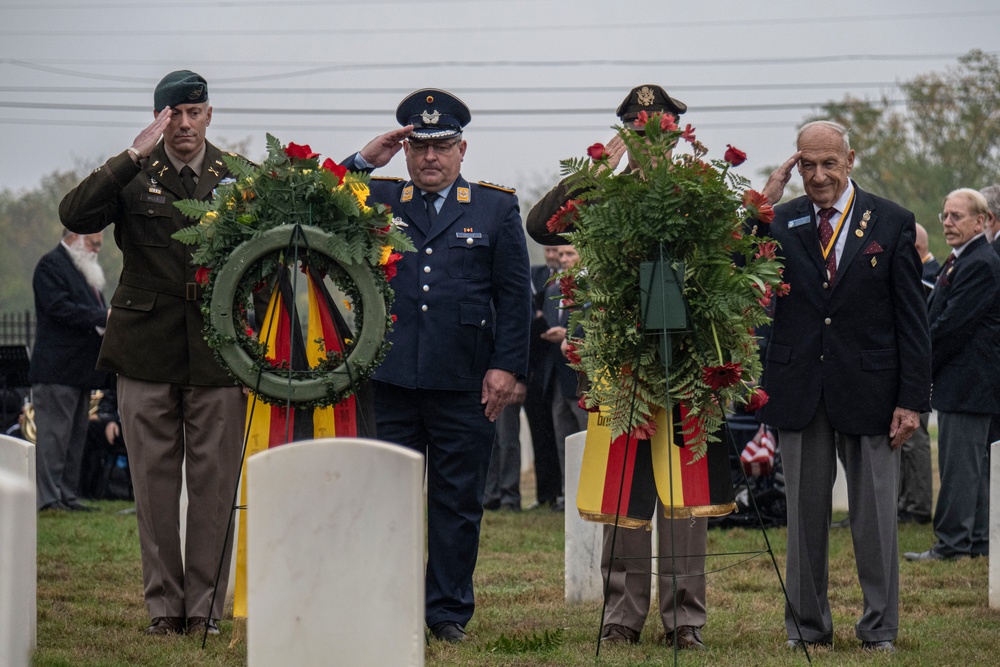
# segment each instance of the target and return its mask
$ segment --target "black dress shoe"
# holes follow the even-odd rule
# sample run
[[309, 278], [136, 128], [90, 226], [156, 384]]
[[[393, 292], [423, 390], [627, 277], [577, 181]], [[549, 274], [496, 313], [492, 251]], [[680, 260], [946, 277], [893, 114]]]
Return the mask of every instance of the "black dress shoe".
[[[695, 650], [702, 650], [707, 649], [700, 636], [700, 628], [693, 626], [679, 626], [677, 629], [677, 646], [678, 650], [690, 649]], [[664, 641], [670, 647], [673, 643], [674, 633], [671, 631], [665, 634]]]
[[862, 642], [862, 646], [863, 650], [872, 652], [895, 653], [896, 651], [892, 642], [890, 641], [877, 641], [875, 642]]
[[460, 643], [466, 641], [468, 637], [464, 630], [457, 622], [447, 621], [443, 621], [435, 624], [430, 628], [432, 634], [436, 639], [452, 643]]
[[76, 500], [63, 500], [61, 504], [65, 505], [70, 511], [87, 512], [92, 512], [97, 511], [97, 508], [91, 506], [85, 505], [81, 503]]
[[191, 635], [204, 635], [207, 626], [207, 635], [219, 635], [220, 633], [216, 620], [214, 619], [202, 617], [191, 617], [187, 619], [188, 624], [186, 634]]
[[937, 561], [956, 560], [968, 558], [967, 554], [944, 555], [932, 549], [922, 552], [905, 552], [904, 557], [907, 561], [916, 562]]
[[614, 623], [608, 623], [603, 626], [600, 641], [609, 644], [636, 644], [639, 642], [640, 632], [626, 626]]
[[182, 634], [184, 630], [184, 623], [185, 619], [182, 617], [154, 617], [152, 622], [144, 631], [144, 635], [159, 636], [163, 636], [173, 634]]
[[53, 501], [38, 509], [39, 512], [66, 512], [71, 511], [70, 508], [59, 501]]
[[494, 511], [500, 509], [501, 504], [499, 500], [493, 500], [489, 501], [484, 501], [483, 506], [483, 510]]

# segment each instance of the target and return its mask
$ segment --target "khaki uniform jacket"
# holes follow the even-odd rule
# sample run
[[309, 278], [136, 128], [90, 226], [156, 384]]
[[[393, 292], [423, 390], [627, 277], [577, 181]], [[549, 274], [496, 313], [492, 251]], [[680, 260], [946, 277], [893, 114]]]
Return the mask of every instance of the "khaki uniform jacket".
[[[123, 267], [120, 282], [111, 300], [112, 310], [98, 361], [98, 368], [140, 380], [202, 386], [227, 386], [235, 383], [204, 340], [200, 290], [195, 281], [196, 267], [190, 261], [195, 248], [170, 238], [175, 232], [194, 223], [172, 205], [186, 196], [179, 174], [175, 171], [161, 142], [141, 165], [136, 165], [126, 151], [109, 159], [63, 198], [59, 210], [63, 225], [80, 234], [95, 233], [113, 224], [115, 241], [123, 254]], [[219, 149], [206, 142], [206, 152], [194, 199], [208, 200], [221, 180], [231, 178]]]

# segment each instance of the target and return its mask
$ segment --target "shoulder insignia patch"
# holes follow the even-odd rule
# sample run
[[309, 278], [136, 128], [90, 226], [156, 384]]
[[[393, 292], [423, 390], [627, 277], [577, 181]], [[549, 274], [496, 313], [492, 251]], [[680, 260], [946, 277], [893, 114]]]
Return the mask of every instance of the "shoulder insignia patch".
[[490, 188], [499, 190], [513, 194], [517, 192], [515, 189], [510, 187], [489, 182], [485, 181], [479, 181], [478, 184]]

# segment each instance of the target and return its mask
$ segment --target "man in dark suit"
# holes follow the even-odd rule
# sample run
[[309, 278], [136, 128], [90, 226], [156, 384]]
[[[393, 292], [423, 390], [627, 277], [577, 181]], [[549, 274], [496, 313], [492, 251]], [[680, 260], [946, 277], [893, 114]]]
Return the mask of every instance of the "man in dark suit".
[[[916, 522], [922, 524], [930, 523], [932, 515], [932, 473], [930, 439], [928, 429], [929, 413], [925, 412], [920, 414], [920, 425], [910, 438], [900, 448], [900, 470], [899, 493], [897, 505], [897, 518], [900, 523]], [[915, 223], [915, 245], [922, 262], [922, 271], [921, 278], [928, 296], [940, 266], [929, 249], [927, 232], [921, 224]]]
[[941, 216], [946, 241], [953, 251], [940, 273], [929, 303], [933, 380], [932, 405], [938, 413], [939, 435], [938, 444], [940, 487], [934, 518], [935, 543], [928, 551], [903, 554], [910, 561], [944, 560], [988, 554], [988, 530], [989, 492], [982, 479], [988, 477], [989, 433], [992, 416], [1000, 413], [1000, 350], [995, 343], [1000, 337], [1000, 261], [982, 232], [989, 205], [980, 193], [971, 189], [959, 189], [947, 195]]
[[984, 225], [984, 229], [987, 240], [998, 254], [1000, 254], [1000, 185], [991, 185], [979, 191], [985, 197], [988, 208]]
[[[135, 494], [146, 603], [152, 622], [145, 630], [150, 636], [186, 632], [218, 634], [217, 620], [223, 615], [233, 531], [227, 529], [240, 468], [246, 402], [241, 389], [218, 362], [204, 338], [200, 290], [190, 248], [170, 236], [193, 223], [173, 205], [183, 199], [207, 200], [222, 179], [231, 179], [220, 150], [204, 139], [212, 117], [205, 78], [184, 69], [164, 76], [154, 91], [153, 121], [126, 150], [106, 161], [66, 196], [59, 207], [65, 226], [77, 232], [96, 232], [114, 223], [114, 237], [123, 254], [123, 267], [97, 366], [118, 373], [118, 399]], [[185, 552], [182, 560], [179, 524], [182, 466], [186, 475], [188, 494]]]
[[553, 354], [554, 344], [546, 341], [541, 337], [550, 327], [544, 314], [546, 288], [552, 278], [560, 269], [559, 252], [557, 246], [544, 246], [545, 264], [531, 267], [532, 302], [534, 313], [530, 328], [528, 373], [524, 408], [531, 433], [536, 484], [536, 507], [557, 507], [563, 492], [563, 481], [552, 416], [554, 360]]
[[778, 428], [787, 488], [788, 538], [786, 627], [790, 649], [809, 644], [832, 645], [833, 626], [827, 594], [828, 546], [837, 439], [844, 445], [852, 537], [865, 605], [854, 631], [865, 649], [892, 652], [898, 629], [898, 573], [896, 512], [899, 448], [919, 425], [919, 413], [929, 409], [930, 369], [927, 317], [920, 280], [920, 260], [914, 245], [914, 215], [896, 204], [861, 190], [849, 177], [855, 159], [843, 126], [820, 120], [801, 127], [795, 154], [772, 174], [764, 190], [770, 202], [778, 201], [796, 163], [807, 194], [775, 208], [773, 223], [751, 221], [754, 231], [779, 240], [784, 258], [784, 278], [792, 290], [777, 301], [762, 382], [771, 400], [756, 414], [762, 422]]
[[102, 243], [102, 233], [79, 235], [65, 229], [61, 243], [40, 259], [34, 271], [33, 284], [37, 325], [29, 372], [36, 425], [36, 460], [37, 506], [40, 511], [59, 510], [87, 511], [93, 509], [78, 502], [78, 491], [88, 424], [91, 390], [105, 385], [108, 376], [95, 368], [108, 315], [108, 310], [101, 292], [106, 281], [97, 259]]
[[414, 92], [400, 103], [395, 116], [404, 129], [378, 137], [352, 158], [356, 169], [384, 166], [402, 146], [410, 179], [372, 179], [370, 200], [391, 206], [396, 223], [402, 223], [418, 251], [405, 254], [391, 283], [396, 295], [392, 310], [397, 319], [389, 339], [393, 345], [373, 378], [378, 438], [419, 451], [427, 458], [428, 548], [425, 621], [435, 638], [453, 643], [466, 640], [465, 626], [474, 613], [473, 574], [477, 558], [484, 488], [495, 432], [495, 421], [512, 396], [517, 380], [527, 373], [528, 333], [531, 315], [528, 256], [516, 197], [511, 189], [483, 182], [469, 184], [459, 172], [467, 146], [462, 134], [472, 115], [464, 103], [445, 91], [430, 89]]

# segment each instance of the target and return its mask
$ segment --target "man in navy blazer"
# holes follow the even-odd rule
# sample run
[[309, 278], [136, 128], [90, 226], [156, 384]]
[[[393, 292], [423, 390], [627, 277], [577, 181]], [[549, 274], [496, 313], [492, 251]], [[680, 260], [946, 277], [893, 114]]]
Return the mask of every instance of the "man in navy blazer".
[[953, 191], [946, 198], [941, 216], [945, 238], [952, 251], [940, 273], [928, 302], [932, 352], [933, 391], [932, 406], [938, 413], [939, 435], [938, 446], [940, 489], [933, 519], [936, 542], [928, 551], [903, 554], [910, 561], [942, 560], [987, 555], [989, 543], [988, 526], [989, 501], [988, 478], [990, 427], [993, 415], [1000, 414], [1000, 349], [996, 345], [1000, 332], [1000, 261], [983, 232], [989, 209], [986, 199], [978, 191], [966, 188]]
[[779, 429], [788, 500], [788, 539], [786, 628], [789, 648], [832, 644], [834, 632], [827, 593], [828, 551], [832, 489], [836, 472], [836, 438], [844, 444], [851, 527], [859, 578], [865, 603], [854, 631], [865, 649], [892, 652], [898, 629], [898, 580], [896, 506], [900, 447], [918, 426], [920, 413], [929, 409], [930, 347], [913, 214], [890, 201], [865, 192], [848, 178], [855, 160], [844, 128], [835, 123], [818, 120], [799, 129], [796, 153], [772, 174], [764, 191], [771, 203], [778, 201], [796, 163], [807, 195], [776, 207], [773, 223], [751, 221], [755, 231], [780, 241], [790, 293], [777, 299], [762, 381], [771, 400], [758, 413], [759, 420]]
[[36, 426], [36, 460], [37, 506], [40, 511], [67, 510], [84, 511], [93, 509], [80, 503], [77, 494], [87, 432], [91, 389], [107, 386], [107, 373], [95, 370], [109, 311], [100, 290], [104, 287], [104, 274], [96, 259], [102, 244], [102, 233], [80, 235], [64, 230], [61, 243], [41, 258], [34, 271], [33, 284], [37, 324], [35, 344], [32, 351], [29, 372]]
[[474, 613], [473, 574], [477, 558], [485, 482], [495, 435], [495, 421], [510, 399], [518, 379], [526, 376], [531, 303], [528, 256], [516, 197], [511, 189], [483, 182], [469, 183], [459, 173], [467, 145], [461, 134], [472, 116], [465, 104], [445, 91], [429, 89], [414, 92], [400, 103], [396, 116], [403, 128], [375, 139], [352, 158], [355, 168], [369, 169], [385, 165], [401, 147], [404, 151], [410, 179], [372, 179], [370, 200], [391, 206], [395, 224], [403, 225], [417, 250], [403, 255], [391, 284], [396, 294], [392, 310], [396, 320], [389, 339], [393, 345], [373, 377], [378, 438], [419, 451], [427, 458], [428, 548], [425, 621], [435, 638], [455, 643], [466, 639], [464, 628]]

